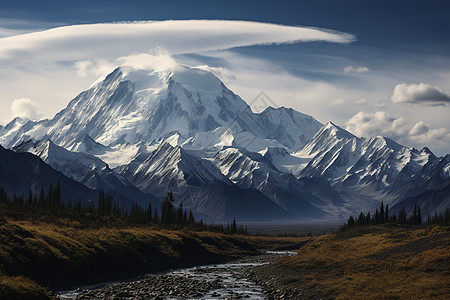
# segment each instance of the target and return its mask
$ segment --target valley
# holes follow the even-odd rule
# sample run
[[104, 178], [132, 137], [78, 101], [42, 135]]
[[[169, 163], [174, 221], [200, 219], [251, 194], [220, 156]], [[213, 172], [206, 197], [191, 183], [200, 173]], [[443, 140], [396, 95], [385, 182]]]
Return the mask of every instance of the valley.
[[158, 0], [34, 1], [0, 1], [0, 300], [104, 299], [108, 300], [315, 299], [450, 299], [450, 38], [450, 0], [408, 1], [265, 0], [251, 1]]

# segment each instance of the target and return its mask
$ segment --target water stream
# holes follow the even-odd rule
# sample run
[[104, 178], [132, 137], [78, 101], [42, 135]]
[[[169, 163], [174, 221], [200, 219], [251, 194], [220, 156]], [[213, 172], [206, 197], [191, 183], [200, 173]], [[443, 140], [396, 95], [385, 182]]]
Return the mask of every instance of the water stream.
[[58, 299], [175, 299], [268, 299], [261, 287], [248, 280], [245, 275], [246, 268], [265, 264], [282, 255], [293, 255], [297, 252], [289, 251], [267, 251], [264, 255], [246, 258], [240, 261], [221, 264], [208, 265], [182, 269], [179, 269], [157, 274], [149, 274], [132, 281], [121, 281], [80, 288], [73, 290], [55, 293]]

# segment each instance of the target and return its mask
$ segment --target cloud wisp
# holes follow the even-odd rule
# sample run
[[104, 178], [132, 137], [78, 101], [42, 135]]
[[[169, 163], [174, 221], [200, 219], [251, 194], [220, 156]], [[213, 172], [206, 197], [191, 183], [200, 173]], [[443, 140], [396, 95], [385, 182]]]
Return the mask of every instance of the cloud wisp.
[[401, 143], [408, 145], [432, 145], [436, 146], [448, 144], [450, 141], [450, 130], [444, 127], [431, 129], [429, 125], [422, 121], [412, 124], [402, 117], [395, 117], [388, 113], [383, 111], [378, 111], [374, 113], [360, 112], [349, 119], [345, 124], [347, 130], [357, 135], [362, 137], [379, 136], [383, 136], [391, 138]]
[[147, 53], [151, 50], [162, 47], [172, 54], [195, 53], [204, 51], [219, 50], [255, 45], [321, 41], [333, 43], [349, 43], [355, 40], [355, 36], [345, 33], [332, 31], [324, 29], [290, 26], [244, 21], [206, 20], [173, 20], [171, 21], [155, 21], [77, 25], [59, 27], [43, 31], [7, 37], [0, 39], [0, 62], [7, 63], [34, 61], [75, 61], [87, 59], [113, 59], [135, 53]]
[[362, 66], [356, 67], [350, 66], [348, 66], [344, 68], [343, 71], [345, 74], [353, 73], [362, 74], [360, 73], [365, 73], [369, 71], [369, 68]]
[[15, 99], [12, 103], [10, 107], [12, 115], [13, 118], [18, 117], [27, 119], [32, 120], [37, 120], [41, 118], [42, 116], [38, 111], [36, 103], [31, 100], [32, 99], [26, 98], [21, 98], [19, 99]]
[[450, 96], [444, 92], [439, 88], [426, 83], [412, 84], [401, 83], [396, 85], [394, 89], [393, 93], [391, 97], [391, 101], [395, 103], [407, 103], [429, 105], [440, 105], [444, 106], [450, 104]]

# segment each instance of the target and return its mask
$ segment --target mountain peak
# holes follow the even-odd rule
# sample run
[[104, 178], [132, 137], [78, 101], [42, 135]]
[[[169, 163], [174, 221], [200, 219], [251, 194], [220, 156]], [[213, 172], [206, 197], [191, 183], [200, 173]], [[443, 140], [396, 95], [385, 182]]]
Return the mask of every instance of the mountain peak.
[[109, 150], [109, 147], [105, 146], [102, 144], [97, 142], [88, 134], [86, 134], [79, 144], [78, 142], [71, 150], [74, 151], [88, 153], [94, 155], [98, 155], [103, 154]]
[[325, 134], [331, 136], [333, 136], [339, 139], [345, 139], [343, 138], [350, 139], [355, 138], [357, 137], [348, 131], [334, 124], [334, 123], [330, 121], [325, 125], [323, 126], [321, 130], [317, 133], [317, 135], [321, 135]]

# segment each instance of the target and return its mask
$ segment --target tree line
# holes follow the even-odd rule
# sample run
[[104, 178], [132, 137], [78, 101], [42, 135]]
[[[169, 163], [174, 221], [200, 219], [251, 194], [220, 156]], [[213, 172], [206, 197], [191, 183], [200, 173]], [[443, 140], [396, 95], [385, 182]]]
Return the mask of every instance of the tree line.
[[[388, 204], [384, 205], [383, 201], [382, 201], [379, 209], [377, 208], [374, 214], [371, 215], [370, 211], [365, 215], [362, 211], [358, 217], [350, 216], [347, 222], [340, 227], [340, 231], [345, 231], [355, 226], [385, 224], [385, 223], [402, 224], [419, 225], [423, 223], [423, 218], [420, 206], [415, 205], [412, 213], [408, 216], [404, 207], [399, 211], [398, 215], [394, 214], [390, 214]], [[426, 222], [428, 224], [435, 224], [450, 225], [450, 209], [447, 208], [443, 214], [439, 214], [435, 211], [434, 215], [428, 214]]]
[[142, 207], [135, 203], [129, 209], [123, 206], [109, 194], [100, 189], [97, 205], [91, 202], [84, 206], [81, 201], [74, 203], [70, 202], [66, 203], [62, 202], [60, 182], [54, 186], [50, 185], [46, 191], [43, 186], [37, 194], [29, 193], [27, 199], [22, 195], [14, 194], [11, 200], [7, 195], [3, 187], [0, 190], [0, 207], [13, 209], [16, 211], [30, 212], [40, 214], [49, 214], [53, 216], [81, 218], [108, 219], [116, 219], [125, 221], [134, 224], [151, 224], [163, 227], [180, 229], [184, 228], [234, 234], [247, 234], [247, 228], [242, 226], [238, 226], [235, 218], [228, 225], [208, 223], [202, 219], [196, 220], [191, 210], [184, 209], [182, 202], [175, 208], [173, 194], [171, 191], [167, 192], [159, 210], [155, 206], [154, 210], [150, 201], [147, 207]]

